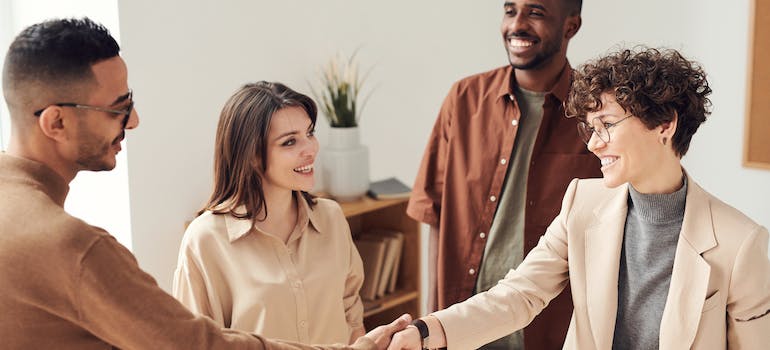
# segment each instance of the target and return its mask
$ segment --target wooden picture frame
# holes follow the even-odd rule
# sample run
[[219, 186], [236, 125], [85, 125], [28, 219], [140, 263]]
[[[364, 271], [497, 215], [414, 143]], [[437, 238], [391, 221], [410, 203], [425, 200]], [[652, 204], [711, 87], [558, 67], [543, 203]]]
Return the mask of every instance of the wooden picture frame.
[[747, 167], [761, 168], [770, 170], [770, 1], [762, 0], [753, 0], [750, 14], [752, 23], [749, 34], [748, 80], [747, 87], [747, 106], [745, 128], [743, 165]]

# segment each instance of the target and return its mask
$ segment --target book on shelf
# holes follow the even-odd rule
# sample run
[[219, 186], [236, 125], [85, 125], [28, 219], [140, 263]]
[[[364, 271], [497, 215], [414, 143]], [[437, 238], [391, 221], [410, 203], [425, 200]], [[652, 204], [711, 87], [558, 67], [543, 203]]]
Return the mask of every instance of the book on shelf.
[[367, 193], [370, 197], [377, 199], [391, 199], [408, 198], [412, 190], [406, 185], [394, 177], [391, 177], [386, 179], [370, 183], [369, 189]]
[[387, 289], [387, 293], [393, 293], [396, 288], [396, 283], [400, 267], [400, 263], [403, 249], [404, 239], [404, 234], [400, 232], [395, 232], [396, 240], [397, 241], [396, 248], [395, 258], [389, 279]]
[[354, 239], [354, 242], [363, 262], [364, 272], [364, 280], [360, 292], [361, 298], [365, 300], [372, 300], [376, 299], [383, 263], [385, 256], [386, 240], [375, 237], [370, 237], [362, 236]]
[[393, 230], [379, 229], [374, 229], [361, 234], [361, 238], [368, 238], [374, 240], [380, 239], [384, 241], [386, 245], [382, 268], [377, 285], [377, 290], [376, 295], [378, 298], [382, 297], [386, 294], [394, 291], [399, 268], [402, 248], [404, 239], [402, 233]]

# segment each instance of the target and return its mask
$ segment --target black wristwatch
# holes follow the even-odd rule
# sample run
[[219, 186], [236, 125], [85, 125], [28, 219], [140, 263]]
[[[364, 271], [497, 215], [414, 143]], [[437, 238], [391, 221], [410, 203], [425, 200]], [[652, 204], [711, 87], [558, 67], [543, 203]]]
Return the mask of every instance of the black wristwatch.
[[418, 331], [420, 335], [421, 339], [421, 344], [423, 349], [428, 349], [425, 345], [427, 339], [429, 335], [429, 330], [427, 325], [423, 320], [418, 318], [418, 319], [413, 320], [412, 324]]

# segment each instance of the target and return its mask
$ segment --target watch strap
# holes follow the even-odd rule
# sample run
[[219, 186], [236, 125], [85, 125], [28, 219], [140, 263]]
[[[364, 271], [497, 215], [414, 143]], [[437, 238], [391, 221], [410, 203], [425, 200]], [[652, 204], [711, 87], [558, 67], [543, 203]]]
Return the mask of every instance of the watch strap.
[[416, 327], [418, 329], [421, 339], [426, 339], [429, 335], [429, 330], [427, 325], [423, 320], [418, 318], [418, 319], [413, 320], [412, 325]]

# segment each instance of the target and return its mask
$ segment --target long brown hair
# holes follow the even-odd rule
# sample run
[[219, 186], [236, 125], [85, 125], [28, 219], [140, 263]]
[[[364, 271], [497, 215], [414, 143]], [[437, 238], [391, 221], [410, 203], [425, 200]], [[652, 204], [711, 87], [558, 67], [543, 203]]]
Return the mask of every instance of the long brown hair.
[[[267, 141], [270, 122], [275, 112], [286, 107], [302, 107], [311, 119], [311, 129], [315, 127], [317, 112], [316, 104], [311, 98], [295, 91], [280, 83], [260, 81], [244, 85], [229, 98], [222, 109], [217, 129], [214, 159], [214, 190], [208, 202], [198, 215], [208, 210], [216, 214], [229, 214], [241, 219], [250, 219], [253, 225], [267, 217], [267, 207], [263, 190], [263, 179], [267, 166]], [[311, 208], [315, 203], [314, 197], [305, 191], [300, 192]], [[236, 213], [235, 209], [241, 205], [245, 206], [245, 213]]]

